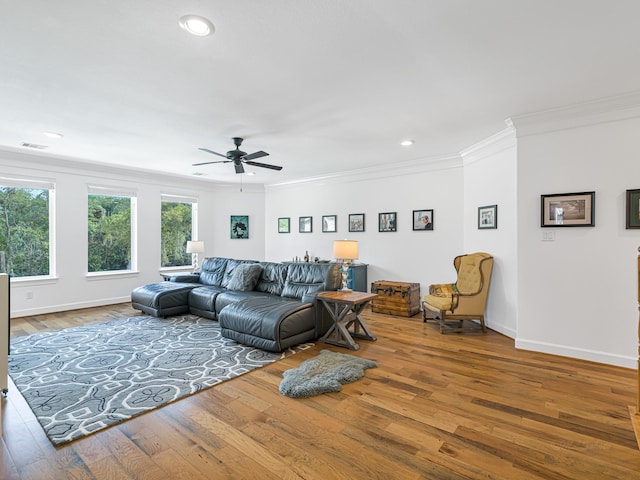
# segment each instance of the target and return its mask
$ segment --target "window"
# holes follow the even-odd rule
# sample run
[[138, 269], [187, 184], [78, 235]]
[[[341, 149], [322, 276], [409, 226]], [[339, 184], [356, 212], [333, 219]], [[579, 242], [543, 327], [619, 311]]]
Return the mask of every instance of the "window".
[[54, 208], [54, 184], [50, 182], [31, 180], [0, 178], [0, 271], [5, 270], [13, 277], [29, 277], [54, 275], [53, 258], [53, 228], [51, 227]]
[[186, 242], [196, 238], [197, 199], [188, 197], [175, 196], [169, 195], [162, 195], [161, 202], [161, 267], [188, 266], [192, 264], [191, 254], [186, 253]]
[[135, 215], [136, 197], [135, 192], [118, 191], [107, 187], [93, 187], [89, 188], [88, 203], [88, 272], [128, 271], [137, 269], [135, 250]]

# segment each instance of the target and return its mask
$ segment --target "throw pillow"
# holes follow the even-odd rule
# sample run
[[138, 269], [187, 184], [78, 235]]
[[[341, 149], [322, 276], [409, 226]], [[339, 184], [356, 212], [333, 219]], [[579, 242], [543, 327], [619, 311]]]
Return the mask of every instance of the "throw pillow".
[[257, 283], [262, 272], [262, 266], [259, 264], [240, 264], [235, 269], [227, 288], [231, 290], [242, 291], [248, 291], [253, 290]]

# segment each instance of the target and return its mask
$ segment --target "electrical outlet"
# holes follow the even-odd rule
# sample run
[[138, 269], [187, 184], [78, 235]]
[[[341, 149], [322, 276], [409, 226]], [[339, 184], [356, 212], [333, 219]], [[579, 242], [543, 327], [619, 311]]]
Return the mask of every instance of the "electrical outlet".
[[542, 241], [555, 241], [555, 232], [551, 230], [547, 231], [543, 231], [542, 234]]
[[27, 291], [26, 294], [26, 299], [33, 299], [33, 291]]

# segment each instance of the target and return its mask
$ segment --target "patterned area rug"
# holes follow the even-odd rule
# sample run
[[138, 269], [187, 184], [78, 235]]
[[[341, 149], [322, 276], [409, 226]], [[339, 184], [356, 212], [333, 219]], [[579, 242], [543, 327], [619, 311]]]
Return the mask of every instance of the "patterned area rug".
[[66, 443], [238, 376], [310, 347], [313, 344], [303, 344], [282, 353], [272, 353], [242, 345], [222, 337], [218, 322], [191, 315], [185, 315], [164, 319], [142, 316], [11, 339], [11, 354], [9, 358], [9, 374], [30, 406], [51, 442], [55, 445]]

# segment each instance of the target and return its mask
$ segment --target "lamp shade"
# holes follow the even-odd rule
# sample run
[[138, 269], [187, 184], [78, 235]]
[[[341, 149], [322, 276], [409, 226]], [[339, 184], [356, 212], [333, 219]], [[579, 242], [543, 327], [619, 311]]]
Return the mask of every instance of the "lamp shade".
[[204, 242], [202, 241], [187, 241], [186, 252], [187, 253], [204, 253]]
[[336, 259], [347, 260], [351, 260], [358, 259], [358, 242], [354, 240], [348, 240], [338, 240], [334, 241], [333, 248], [333, 257]]

